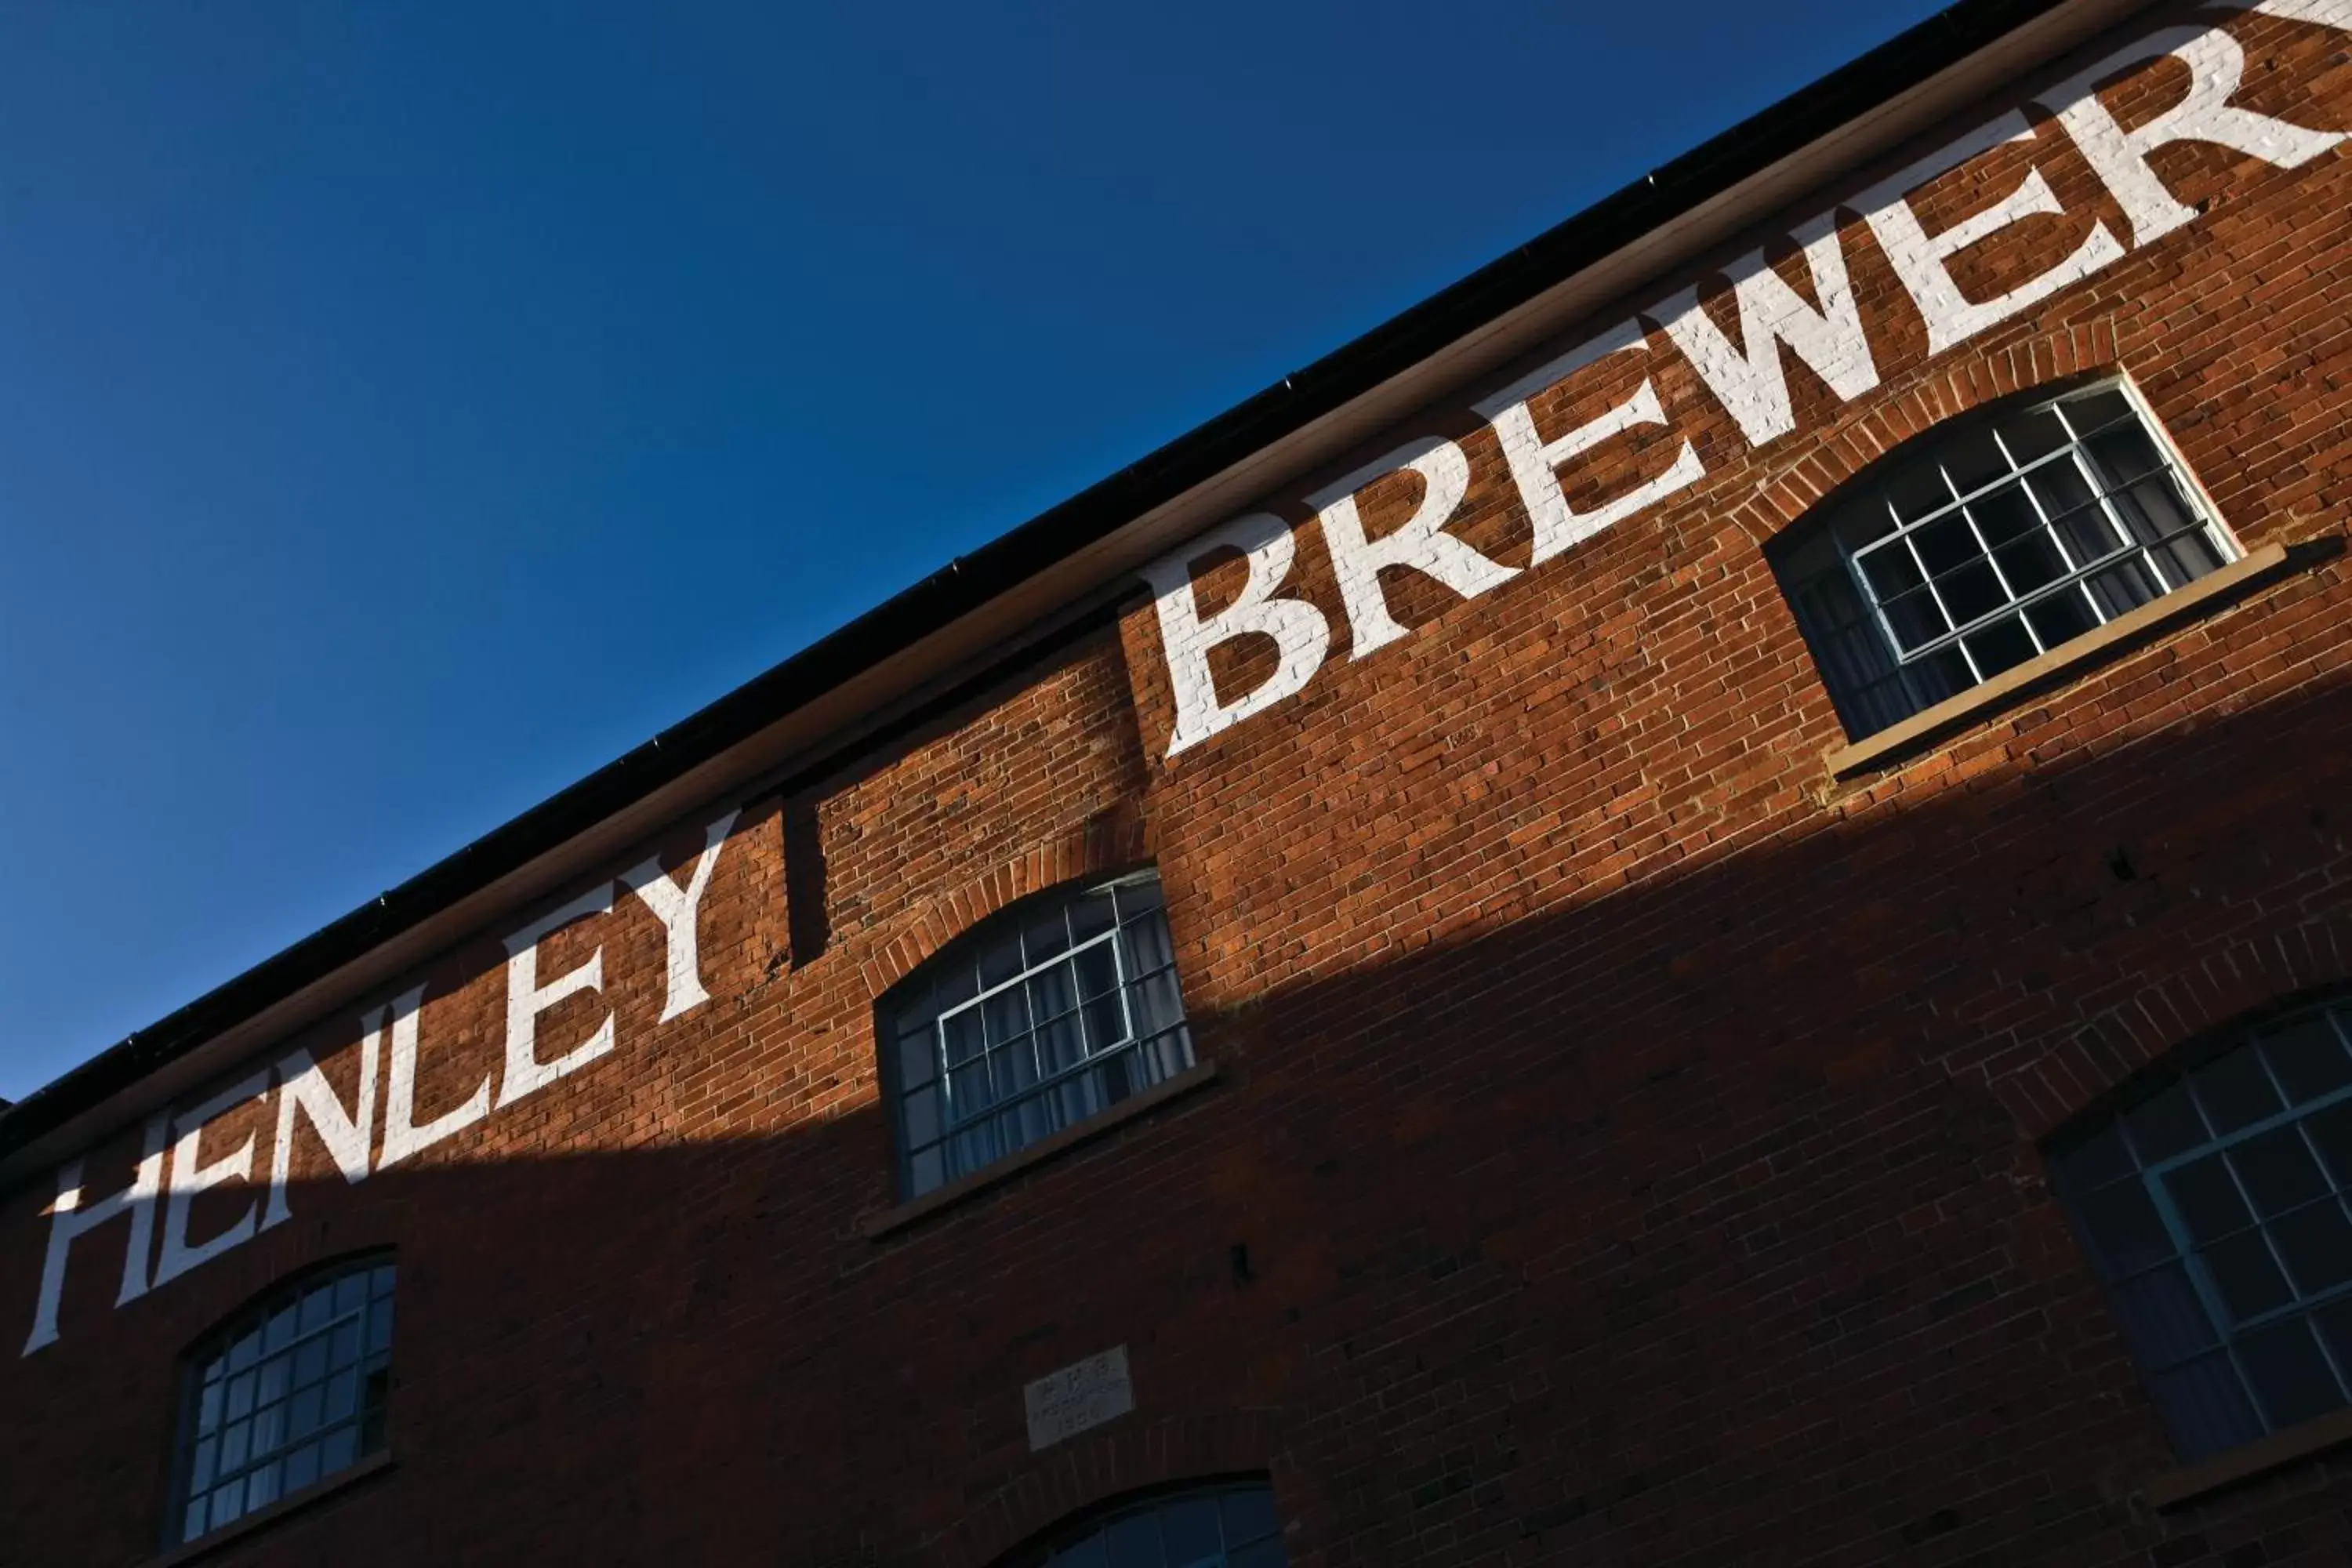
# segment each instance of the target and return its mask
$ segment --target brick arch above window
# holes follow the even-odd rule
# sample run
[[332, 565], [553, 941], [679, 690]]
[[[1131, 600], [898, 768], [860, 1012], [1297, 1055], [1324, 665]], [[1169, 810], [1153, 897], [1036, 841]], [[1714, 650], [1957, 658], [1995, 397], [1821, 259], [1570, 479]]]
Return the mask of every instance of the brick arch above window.
[[1170, 1416], [1149, 1422], [1130, 1422], [1091, 1436], [1067, 1441], [1034, 1457], [1019, 1475], [925, 1543], [924, 1557], [947, 1568], [990, 1568], [1066, 1523], [1105, 1508], [1128, 1494], [1237, 1476], [1274, 1472], [1277, 1499], [1283, 1487], [1276, 1455], [1277, 1416], [1271, 1410], [1248, 1409], [1215, 1415]]
[[1979, 1078], [2011, 1114], [2022, 1135], [2036, 1142], [2048, 1138], [2126, 1088], [2134, 1078], [2164, 1058], [2352, 983], [2352, 910], [2256, 937], [2242, 938], [2193, 963], [2144, 978], [2130, 997], [1995, 1058], [2023, 1058], [2019, 1065], [1998, 1070], [1989, 1062], [1959, 1069], [1959, 1076]]
[[1881, 458], [1938, 425], [1986, 404], [2040, 387], [2052, 387], [2121, 368], [2115, 323], [2104, 319], [2031, 336], [1941, 365], [1898, 392], [1871, 396], [1866, 411], [1832, 424], [1804, 442], [1806, 453], [1764, 482], [1753, 498], [1733, 513], [1733, 520], [1759, 543], [1769, 542]]
[[998, 911], [1028, 896], [1067, 882], [1118, 873], [1145, 864], [1151, 858], [1143, 822], [1130, 805], [1106, 809], [1024, 851], [969, 882], [919, 905], [862, 965], [862, 974], [870, 997], [878, 999], [938, 952]]

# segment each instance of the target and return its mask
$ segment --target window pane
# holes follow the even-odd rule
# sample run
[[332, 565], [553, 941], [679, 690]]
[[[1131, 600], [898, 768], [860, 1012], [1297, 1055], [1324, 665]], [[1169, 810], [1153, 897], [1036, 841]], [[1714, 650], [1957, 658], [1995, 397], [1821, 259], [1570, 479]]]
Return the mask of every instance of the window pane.
[[1966, 625], [2008, 604], [2009, 598], [1990, 565], [1980, 557], [1938, 579], [1936, 586], [1954, 624]]
[[1165, 1568], [1157, 1521], [1151, 1513], [1130, 1517], [1114, 1523], [1105, 1534], [1109, 1568]]
[[2294, 1293], [2274, 1261], [2263, 1235], [2258, 1230], [2245, 1233], [2216, 1245], [2202, 1256], [2233, 1320], [2240, 1323], [2289, 1303]]
[[2339, 1187], [2352, 1189], [2352, 1101], [2340, 1102], [2312, 1114], [2303, 1124]]
[[2185, 1450], [2184, 1457], [2192, 1459], [2261, 1437], [2263, 1424], [2226, 1353], [2217, 1352], [2177, 1369], [2156, 1375], [2151, 1387]]
[[2239, 1356], [2258, 1403], [2273, 1429], [2312, 1418], [2343, 1404], [2342, 1394], [2305, 1321], [2299, 1319], [2249, 1333], [2240, 1343]]
[[333, 1374], [326, 1383], [323, 1410], [324, 1418], [331, 1422], [347, 1418], [356, 1410], [359, 1372], [354, 1368]]
[[1887, 499], [1896, 516], [1906, 521], [1915, 521], [1949, 504], [1954, 498], [1938, 469], [1931, 464], [1916, 466], [1894, 477], [1887, 485]]
[[1047, 962], [1066, 952], [1070, 944], [1065, 907], [1057, 905], [1027, 921], [1022, 931], [1022, 947], [1024, 964], [1032, 967]]
[[[2107, 559], [2127, 542], [2102, 504], [2090, 502], [2062, 512], [2053, 510], [2053, 528], [2077, 570]], [[2104, 596], [2098, 596], [2101, 608], [2112, 616], [2115, 613]]]
[[987, 998], [981, 1010], [985, 1018], [986, 1037], [991, 1045], [997, 1045], [1027, 1033], [1030, 1024], [1025, 986], [1011, 985]]
[[2315, 1099], [2352, 1082], [2352, 1063], [2326, 1014], [2311, 1016], [2263, 1038], [2261, 1049], [2287, 1092], [2299, 1100]]
[[1883, 605], [1919, 587], [1925, 580], [1904, 541], [1896, 539], [1857, 558], [1859, 567], [1875, 599]]
[[1160, 1522], [1164, 1549], [1171, 1564], [1181, 1565], [1216, 1562], [1221, 1542], [1217, 1503], [1213, 1497], [1194, 1497], [1172, 1502], [1160, 1510]]
[[2106, 488], [2112, 490], [2158, 468], [2162, 462], [2153, 443], [2136, 423], [2126, 423], [2088, 438], [2084, 444]]
[[[2021, 483], [2014, 482], [1969, 501], [1966, 510], [1988, 545], [1996, 547], [2029, 539], [2040, 540], [2047, 549], [2049, 542], [2040, 516]], [[2053, 549], [2049, 557], [2054, 563], [2058, 559]]]
[[2214, 1131], [2226, 1134], [2278, 1112], [2282, 1106], [2256, 1052], [2236, 1050], [2191, 1075], [2197, 1099]]
[[1981, 672], [1987, 679], [2034, 658], [2038, 652], [2021, 620], [2013, 616], [2000, 620], [1964, 639], [1965, 645]]
[[1109, 944], [1101, 943], [1078, 953], [1074, 963], [1081, 997], [1098, 996], [1111, 990], [1118, 983], [1116, 961]]
[[1038, 1034], [1037, 1045], [1041, 1070], [1049, 1077], [1076, 1066], [1085, 1056], [1082, 1027], [1075, 1016], [1064, 1017], [1045, 1026]]
[[2223, 1155], [2217, 1153], [2169, 1173], [2164, 1179], [2170, 1200], [2189, 1227], [2193, 1241], [2205, 1247], [2250, 1226], [2253, 1221]]
[[2088, 435], [2118, 422], [2134, 417], [2129, 403], [2122, 392], [2112, 387], [2065, 399], [2061, 405], [2062, 412], [2078, 437]]
[[2057, 581], [2068, 572], [2067, 564], [2050, 537], [2037, 526], [2032, 531], [2001, 546], [1994, 556], [2011, 592], [2022, 595]]
[[2174, 1262], [2150, 1271], [2118, 1288], [2116, 1298], [2119, 1318], [2136, 1354], [2154, 1368], [2173, 1366], [2216, 1344], [2216, 1331], [2181, 1266]]
[[[1910, 536], [1919, 560], [1928, 573], [1941, 576], [1961, 564], [1979, 559], [1983, 553], [1963, 513], [1955, 511], [1923, 526]], [[1895, 553], [1893, 546], [1885, 553]]]
[[2046, 455], [2066, 444], [2070, 437], [2053, 409], [2043, 408], [2001, 422], [1999, 433], [2013, 461], [2022, 466]]
[[1279, 1533], [1279, 1523], [1270, 1489], [1260, 1487], [1237, 1489], [1223, 1496], [1220, 1505], [1227, 1546], [1243, 1544]]
[[2174, 1084], [2127, 1113], [2124, 1120], [2135, 1149], [2143, 1163], [2156, 1163], [2205, 1142], [2210, 1134], [2184, 1083]]
[[914, 1032], [901, 1037], [898, 1043], [898, 1061], [899, 1087], [903, 1089], [913, 1089], [931, 1082], [937, 1074], [937, 1036], [932, 1026], [926, 1024]]
[[982, 990], [1001, 984], [1019, 973], [1023, 968], [1018, 932], [1009, 932], [981, 948], [978, 958], [979, 984]]
[[1075, 969], [1066, 961], [1057, 963], [1032, 976], [1028, 981], [1029, 1003], [1033, 1018], [1040, 1024], [1059, 1017], [1074, 1009], [1077, 1002]]
[[2034, 605], [2027, 613], [2027, 619], [2045, 647], [2055, 647], [2095, 627], [2099, 623], [2082, 588], [2072, 585]]
[[2256, 1208], [2266, 1216], [2277, 1215], [2330, 1193], [2331, 1185], [2316, 1165], [2297, 1127], [2290, 1125], [2264, 1133], [2232, 1149], [2230, 1158]]
[[925, 1145], [936, 1141], [941, 1130], [936, 1087], [925, 1089], [905, 1098], [906, 1134], [912, 1145]]
[[1097, 891], [1076, 899], [1068, 907], [1068, 919], [1072, 932], [1073, 946], [1110, 929], [1114, 919], [1112, 897], [1108, 891]]
[[[2032, 471], [2025, 483], [2040, 503], [2042, 513], [2053, 521], [2071, 514], [2097, 510], [2092, 506], [2094, 491], [2072, 456], [2045, 465]], [[2099, 554], [2113, 547], [2116, 542], [2111, 538], [2091, 553]], [[2077, 556], [2077, 564], [2084, 558]]]
[[1964, 494], [1979, 489], [2009, 474], [2010, 465], [1989, 427], [1979, 426], [1965, 430], [1938, 452], [1944, 468], [1955, 489]]
[[2127, 559], [2088, 578], [2087, 586], [2094, 599], [2110, 620], [2160, 597], [2164, 588], [2151, 571], [2138, 559]]
[[985, 1042], [980, 1009], [974, 1006], [954, 1014], [943, 1020], [940, 1026], [946, 1059], [951, 1067], [970, 1060], [980, 1053]]
[[2315, 1295], [2352, 1280], [2352, 1228], [2337, 1202], [2332, 1196], [2278, 1219], [2268, 1227], [2298, 1290], [2305, 1296]]
[[1950, 624], [1931, 592], [1924, 586], [1885, 603], [1884, 613], [1900, 650], [1908, 652], [1939, 637], [1950, 629]]

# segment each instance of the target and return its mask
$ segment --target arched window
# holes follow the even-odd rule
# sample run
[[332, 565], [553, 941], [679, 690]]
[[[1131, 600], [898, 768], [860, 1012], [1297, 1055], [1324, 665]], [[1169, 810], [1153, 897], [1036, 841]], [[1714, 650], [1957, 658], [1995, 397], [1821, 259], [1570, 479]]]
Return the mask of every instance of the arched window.
[[394, 1269], [390, 1258], [378, 1255], [341, 1262], [273, 1291], [199, 1344], [184, 1361], [166, 1536], [172, 1545], [196, 1540], [329, 1479], [383, 1447]]
[[2239, 552], [2134, 389], [2114, 380], [2062, 395], [2009, 401], [1955, 418], [1913, 440], [1844, 487], [1775, 542], [1773, 565], [1849, 735], [1856, 741], [2087, 633], [2236, 559]]
[[2108, 1287], [2128, 1342], [2185, 1458], [2195, 1459], [2352, 1404], [2352, 999], [2341, 998], [2274, 1018], [2221, 1041], [2220, 1052], [2168, 1067], [2136, 1084], [2122, 1106], [2074, 1131], [2050, 1153], [2054, 1182]]
[[1103, 883], [1052, 890], [1005, 910], [935, 955], [887, 996], [879, 1011], [887, 1071], [896, 1104], [903, 1192], [910, 1197], [933, 1190], [1182, 1071], [1193, 1063], [1157, 873], [1147, 870]]
[[1013, 1556], [1003, 1568], [1280, 1568], [1287, 1563], [1272, 1491], [1263, 1479], [1227, 1482], [1161, 1495], [1126, 1504]]

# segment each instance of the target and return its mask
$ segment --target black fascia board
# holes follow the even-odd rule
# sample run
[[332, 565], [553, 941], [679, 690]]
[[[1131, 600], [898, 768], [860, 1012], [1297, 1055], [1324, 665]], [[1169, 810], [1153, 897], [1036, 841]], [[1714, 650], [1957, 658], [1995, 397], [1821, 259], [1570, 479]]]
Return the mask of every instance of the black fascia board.
[[1351, 342], [882, 603], [647, 742], [398, 886], [106, 1050], [0, 1112], [0, 1159], [14, 1152], [212, 1038], [508, 875], [829, 691], [1120, 527], [1336, 409], [1635, 240], [1927, 79], [2065, 0], [1962, 0], [1597, 203]]

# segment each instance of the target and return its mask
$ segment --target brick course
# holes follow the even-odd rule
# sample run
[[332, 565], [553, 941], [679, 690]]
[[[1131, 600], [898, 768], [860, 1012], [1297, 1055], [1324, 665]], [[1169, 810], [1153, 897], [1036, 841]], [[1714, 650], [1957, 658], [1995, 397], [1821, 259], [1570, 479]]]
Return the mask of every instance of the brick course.
[[[117, 1310], [124, 1223], [76, 1243], [58, 1344], [0, 1364], [0, 1562], [141, 1563], [157, 1555], [177, 1361], [184, 1347], [274, 1279], [362, 1247], [398, 1252], [391, 1468], [219, 1548], [220, 1563], [616, 1561], [984, 1565], [1077, 1509], [1160, 1480], [1270, 1471], [1297, 1563], [2321, 1564], [2352, 1561], [2351, 1460], [2320, 1458], [2166, 1513], [2144, 1491], [2177, 1461], [2045, 1178], [2038, 1143], [2145, 1064], [2254, 1010], [2352, 979], [2352, 567], [2334, 553], [2352, 491], [2352, 143], [2297, 170], [2182, 145], [2157, 163], [2200, 219], [1943, 355], [1861, 219], [1839, 231], [1881, 385], [1849, 404], [1790, 359], [1796, 433], [1755, 449], [1662, 332], [1534, 402], [1542, 429], [1566, 428], [1654, 383], [1667, 420], [1593, 449], [1563, 479], [1580, 510], [1663, 473], [1687, 439], [1705, 480], [1474, 600], [1409, 572], [1380, 584], [1409, 638], [1355, 662], [1331, 560], [1297, 487], [1265, 501], [1298, 528], [1289, 584], [1331, 619], [1333, 652], [1300, 695], [1171, 758], [1175, 701], [1149, 603], [840, 776], [751, 798], [719, 858], [698, 926], [708, 1005], [662, 1024], [664, 930], [636, 901], [548, 939], [542, 976], [603, 954], [606, 984], [541, 1020], [543, 1061], [614, 1015], [614, 1054], [356, 1186], [303, 1134], [288, 1223]], [[2132, 375], [2242, 543], [2298, 546], [2297, 568], [2243, 599], [1875, 773], [1838, 784], [1822, 761], [1844, 737], [1761, 548], [1827, 492], [1917, 431], [2003, 394], [2117, 370]], [[898, 1200], [873, 1038], [875, 998], [948, 939], [1031, 890], [1149, 860], [1159, 866], [1208, 1088], [877, 1240], [862, 1224]], [[1954, 263], [1972, 297], [2015, 287], [2128, 218], [2044, 113], [2034, 140], [1979, 158], [1916, 202], [1933, 230], [2043, 173], [2065, 211], [2009, 230]], [[401, 983], [425, 982], [418, 1121], [458, 1104], [498, 1066], [507, 1017], [504, 936], [530, 909]], [[2311, 128], [2352, 129], [2352, 37], [2260, 15], [2227, 23], [2248, 53], [2243, 105]], [[1531, 530], [1494, 432], [1466, 412], [1481, 384], [1332, 467], [1320, 481], [1429, 431], [1460, 442], [1473, 478], [1449, 531], [1499, 563], [1528, 569]], [[1022, 1383], [1120, 1342], [1134, 1363], [1137, 1413], [1035, 1456], [1025, 1446]], [[38, 1292], [47, 1179], [0, 1197], [0, 1305], [22, 1317]], [[1870, 168], [1762, 223], [1712, 266], [1760, 244], [1793, 289], [1814, 297], [1787, 231], [1886, 170]], [[345, 1008], [255, 1059], [305, 1046], [349, 1096], [362, 1009]], [[1697, 283], [1719, 328], [1738, 330], [1720, 278], [1701, 267], [1594, 314], [1597, 330]], [[2179, 95], [2181, 73], [2159, 64], [2108, 100], [2127, 125]], [[140, 1151], [135, 1124], [90, 1152], [90, 1191], [119, 1190]], [[1385, 479], [1358, 498], [1374, 539], [1411, 514], [1413, 481]], [[722, 803], [641, 847], [683, 877]], [[207, 1131], [208, 1153], [254, 1130], [267, 1166], [275, 1096]], [[236, 1183], [197, 1199], [191, 1234], [219, 1231], [255, 1194]], [[1265, 678], [1266, 647], [1217, 649], [1221, 689]], [[1922, 146], [2025, 102], [2030, 81]], [[1237, 590], [1232, 565], [1202, 576], [1204, 609]]]

